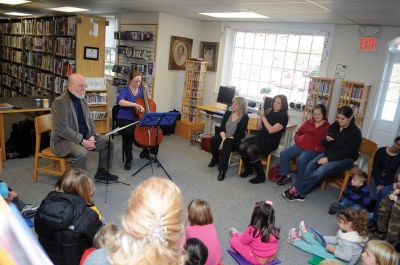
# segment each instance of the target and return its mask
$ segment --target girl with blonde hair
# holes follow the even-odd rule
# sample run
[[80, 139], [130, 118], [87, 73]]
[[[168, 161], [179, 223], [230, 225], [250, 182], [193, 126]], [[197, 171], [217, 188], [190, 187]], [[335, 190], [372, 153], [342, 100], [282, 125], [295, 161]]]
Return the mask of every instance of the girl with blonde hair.
[[133, 192], [132, 192], [127, 209], [122, 219], [122, 227], [119, 241], [111, 251], [109, 258], [112, 265], [151, 265], [155, 264], [172, 265], [183, 264], [183, 256], [179, 248], [179, 241], [182, 236], [183, 227], [182, 222], [182, 196], [180, 190], [172, 181], [153, 177], [141, 183]]
[[385, 241], [377, 240], [370, 240], [367, 244], [366, 248], [362, 255], [362, 265], [398, 265], [398, 254], [392, 245]]

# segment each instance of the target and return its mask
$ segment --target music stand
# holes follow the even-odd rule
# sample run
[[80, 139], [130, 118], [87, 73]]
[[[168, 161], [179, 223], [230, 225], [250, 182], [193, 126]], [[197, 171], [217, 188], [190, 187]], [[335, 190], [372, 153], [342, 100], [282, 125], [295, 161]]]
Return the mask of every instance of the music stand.
[[107, 175], [106, 180], [97, 180], [94, 182], [99, 183], [104, 183], [106, 184], [105, 199], [105, 204], [107, 200], [108, 189], [108, 185], [111, 184], [117, 183], [127, 185], [129, 186], [130, 184], [116, 180], [111, 181], [109, 180], [110, 156], [110, 148], [111, 136], [112, 136], [118, 132], [139, 122], [139, 121], [135, 122], [132, 122], [132, 123], [122, 127], [118, 127], [113, 130], [106, 133], [105, 136], [108, 136], [108, 144], [107, 163], [107, 167], [106, 172], [107, 170]]
[[[139, 124], [140, 127], [144, 126], [155, 127], [156, 127], [158, 131], [158, 126], [163, 125], [172, 125], [175, 121], [179, 115], [179, 112], [166, 112], [160, 113], [162, 112], [158, 113], [145, 113]], [[153, 173], [153, 163], [157, 164], [158, 167], [161, 167], [170, 180], [172, 180], [171, 176], [168, 173], [161, 163], [158, 159], [156, 153], [152, 158], [150, 153], [150, 160], [133, 174], [132, 176], [135, 176], [137, 174], [146, 167], [150, 165]], [[158, 132], [157, 131], [156, 138], [156, 144], [157, 142]]]

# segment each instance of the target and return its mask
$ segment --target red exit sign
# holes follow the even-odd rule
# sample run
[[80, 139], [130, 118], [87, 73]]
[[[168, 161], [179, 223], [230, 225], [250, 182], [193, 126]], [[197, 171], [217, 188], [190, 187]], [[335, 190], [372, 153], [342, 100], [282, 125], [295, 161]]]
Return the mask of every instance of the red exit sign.
[[376, 37], [360, 37], [359, 44], [359, 50], [361, 51], [372, 52], [376, 50], [377, 42], [377, 41]]

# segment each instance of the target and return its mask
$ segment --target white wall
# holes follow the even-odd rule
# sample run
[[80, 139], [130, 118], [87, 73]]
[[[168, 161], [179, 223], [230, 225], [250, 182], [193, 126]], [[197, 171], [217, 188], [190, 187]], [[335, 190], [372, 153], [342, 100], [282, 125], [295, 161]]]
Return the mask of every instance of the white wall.
[[[368, 53], [358, 51], [358, 43], [359, 39], [358, 32], [359, 26], [337, 25], [335, 28], [335, 35], [333, 39], [331, 54], [330, 53], [327, 76], [332, 78], [337, 64], [345, 64], [349, 66], [346, 76], [346, 80], [366, 82], [372, 85], [367, 105], [367, 109], [362, 130], [363, 136], [370, 137], [366, 134], [372, 124], [374, 109], [376, 106], [383, 71], [388, 50], [387, 43], [400, 35], [400, 27], [383, 27], [381, 37], [378, 43], [378, 47], [376, 52]], [[335, 88], [331, 104], [330, 119], [332, 121], [340, 92], [340, 80], [336, 80], [335, 84]]]

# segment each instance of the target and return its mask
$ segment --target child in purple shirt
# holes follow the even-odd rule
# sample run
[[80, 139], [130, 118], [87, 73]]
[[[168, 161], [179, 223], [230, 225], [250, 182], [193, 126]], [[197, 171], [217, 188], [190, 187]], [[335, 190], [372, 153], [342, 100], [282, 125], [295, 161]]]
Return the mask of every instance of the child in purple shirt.
[[208, 250], [208, 257], [205, 265], [217, 265], [221, 261], [222, 257], [222, 252], [217, 233], [214, 225], [210, 207], [206, 201], [199, 199], [195, 199], [189, 203], [188, 208], [188, 217], [189, 225], [185, 231], [185, 241], [191, 238], [196, 238], [202, 241]]

